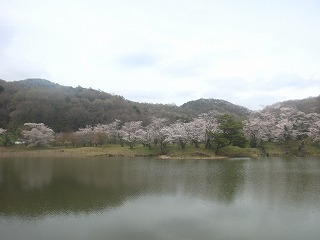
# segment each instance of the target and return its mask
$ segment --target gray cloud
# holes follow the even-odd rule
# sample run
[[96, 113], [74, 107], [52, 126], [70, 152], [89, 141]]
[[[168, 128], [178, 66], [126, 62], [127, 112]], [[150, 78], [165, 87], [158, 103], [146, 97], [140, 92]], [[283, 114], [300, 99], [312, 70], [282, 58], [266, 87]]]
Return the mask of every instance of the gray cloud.
[[291, 98], [301, 98], [318, 95], [320, 91], [319, 48], [320, 35], [317, 28], [320, 18], [317, 10], [319, 4], [313, 1], [303, 2], [286, 0], [281, 3], [252, 3], [252, 1], [210, 1], [162, 1], [160, 5], [154, 1], [138, 1], [139, 4], [128, 1], [124, 4], [118, 1], [81, 1], [75, 6], [72, 0], [59, 0], [60, 3], [36, 0], [31, 2], [17, 0], [2, 2], [0, 10], [0, 79], [11, 80], [40, 77], [65, 85], [81, 86], [98, 88], [114, 92], [134, 101], [149, 102], [175, 103], [179, 105], [187, 101], [200, 98], [219, 98], [255, 109], [262, 105], [266, 105]]

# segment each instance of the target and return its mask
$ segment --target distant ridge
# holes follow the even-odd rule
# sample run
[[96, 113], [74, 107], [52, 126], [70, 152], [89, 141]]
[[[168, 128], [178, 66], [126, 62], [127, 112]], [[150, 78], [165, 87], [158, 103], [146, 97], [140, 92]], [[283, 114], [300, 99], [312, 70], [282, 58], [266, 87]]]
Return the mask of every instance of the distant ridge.
[[236, 105], [227, 101], [218, 99], [206, 99], [200, 98], [202, 99], [191, 101], [190, 101], [182, 105], [181, 108], [193, 110], [196, 114], [206, 113], [210, 111], [215, 111], [223, 113], [227, 113], [240, 117], [245, 117], [252, 111], [242, 106]]
[[[161, 104], [141, 103], [128, 100], [119, 95], [115, 95], [98, 90], [83, 88], [80, 86], [76, 87], [64, 86], [51, 82], [45, 79], [34, 78], [12, 82], [0, 80], [0, 128], [15, 130], [20, 127], [26, 122], [32, 122], [43, 123], [50, 127], [56, 132], [64, 131], [68, 132], [76, 130], [87, 125], [94, 125], [98, 123], [109, 123], [117, 119], [124, 122], [141, 120], [146, 126], [152, 117], [156, 117], [167, 118], [171, 123], [179, 120], [187, 122], [201, 114], [211, 111], [222, 113], [230, 114], [239, 119], [245, 119], [251, 111], [244, 107], [219, 99], [201, 99], [190, 101], [179, 107], [175, 105]], [[289, 106], [294, 105], [298, 108], [306, 112], [315, 111], [319, 113], [320, 97], [301, 100], [293, 100], [280, 103], [284, 106]]]
[[281, 102], [276, 102], [278, 103], [273, 104], [266, 108], [270, 108], [289, 107], [295, 107], [299, 110], [308, 114], [309, 113], [320, 113], [320, 95], [316, 97], [311, 97], [303, 99], [297, 100], [289, 100]]
[[31, 86], [41, 87], [45, 87], [60, 86], [59, 84], [51, 82], [51, 81], [45, 79], [37, 78], [29, 78], [29, 79], [17, 81], [15, 82], [21, 82], [19, 83], [25, 84]]

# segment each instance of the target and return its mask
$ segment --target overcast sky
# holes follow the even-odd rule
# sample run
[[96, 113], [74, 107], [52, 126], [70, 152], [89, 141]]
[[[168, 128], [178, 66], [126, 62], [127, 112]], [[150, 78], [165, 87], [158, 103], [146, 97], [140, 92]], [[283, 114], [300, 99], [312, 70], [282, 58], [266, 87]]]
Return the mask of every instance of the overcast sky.
[[9, 81], [31, 78], [43, 78], [62, 85], [90, 87], [123, 96], [130, 100], [142, 102], [182, 104], [187, 101], [202, 98], [220, 98], [252, 109], [289, 99], [298, 99], [320, 95], [320, 0], [139, 0], [0, 0], [0, 78]]

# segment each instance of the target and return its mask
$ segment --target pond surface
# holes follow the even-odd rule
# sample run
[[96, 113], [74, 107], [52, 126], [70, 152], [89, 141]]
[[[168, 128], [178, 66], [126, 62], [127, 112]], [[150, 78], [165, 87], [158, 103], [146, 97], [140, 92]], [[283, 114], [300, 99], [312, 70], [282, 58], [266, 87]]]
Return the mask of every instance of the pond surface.
[[318, 240], [320, 236], [320, 159], [306, 158], [283, 159], [279, 158], [251, 159], [234, 159], [214, 161], [200, 160], [163, 160], [144, 158], [129, 159], [123, 158], [100, 159], [91, 158], [87, 159], [0, 159], [0, 240], [56, 240], [60, 239], [85, 240], [167, 240], [254, 239], [264, 240], [277, 239], [299, 240], [303, 239]]

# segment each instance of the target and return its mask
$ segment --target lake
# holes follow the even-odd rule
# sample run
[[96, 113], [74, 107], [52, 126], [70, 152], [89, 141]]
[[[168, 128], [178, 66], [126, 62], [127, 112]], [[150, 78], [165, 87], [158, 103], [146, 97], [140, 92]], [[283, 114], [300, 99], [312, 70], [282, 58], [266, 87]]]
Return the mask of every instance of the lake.
[[10, 159], [0, 159], [0, 240], [7, 240], [112, 240], [192, 240], [229, 239], [258, 240], [282, 239], [299, 240], [303, 239], [318, 240], [320, 235], [320, 158], [281, 158], [206, 160], [164, 160], [149, 158], [116, 158], [16, 159]]

